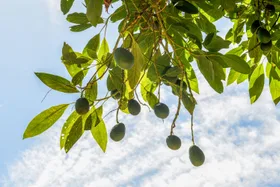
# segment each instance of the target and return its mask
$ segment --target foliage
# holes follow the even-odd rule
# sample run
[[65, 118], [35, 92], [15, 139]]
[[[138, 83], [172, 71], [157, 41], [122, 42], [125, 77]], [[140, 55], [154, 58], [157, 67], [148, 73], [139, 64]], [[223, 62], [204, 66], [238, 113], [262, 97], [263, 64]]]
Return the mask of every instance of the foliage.
[[[174, 96], [178, 98], [178, 106], [171, 127], [170, 136], [174, 134], [174, 129], [181, 107], [181, 102], [191, 116], [192, 141], [195, 146], [193, 131], [193, 114], [196, 104], [194, 92], [199, 94], [199, 84], [193, 67], [198, 67], [198, 71], [202, 74], [212, 88], [218, 93], [223, 93], [225, 85], [235, 83], [240, 84], [248, 79], [250, 102], [255, 103], [262, 93], [266, 78], [268, 79], [272, 99], [276, 106], [280, 100], [280, 63], [279, 59], [280, 47], [280, 33], [279, 28], [280, 2], [276, 0], [182, 0], [86, 0], [82, 2], [76, 0], [75, 3], [84, 3], [84, 12], [77, 12], [69, 13], [75, 0], [61, 0], [61, 10], [66, 16], [66, 20], [74, 25], [69, 28], [71, 32], [81, 32], [92, 27], [103, 26], [99, 32], [88, 41], [82, 52], [74, 51], [68, 43], [63, 44], [61, 60], [73, 80], [68, 80], [59, 76], [45, 73], [35, 73], [40, 80], [51, 89], [66, 93], [75, 93], [80, 92], [82, 98], [87, 100], [91, 108], [85, 107], [85, 112], [73, 112], [66, 121], [61, 131], [61, 148], [68, 152], [81, 136], [85, 130], [90, 130], [94, 138], [105, 153], [107, 142], [107, 132], [102, 112], [104, 103], [111, 98], [115, 99], [118, 104], [116, 111], [116, 125], [111, 132], [116, 141], [121, 140], [125, 133], [125, 125], [118, 121], [119, 111], [136, 115], [140, 112], [139, 104], [148, 105], [155, 110], [156, 117], [165, 118], [169, 115], [168, 106], [160, 102], [160, 88], [164, 85], [170, 87]], [[24, 138], [35, 136], [46, 130], [59, 119], [69, 104], [63, 104], [46, 110], [33, 119], [28, 126], [24, 134]], [[119, 36], [116, 40], [114, 48], [110, 49], [106, 38], [108, 24], [117, 24]], [[230, 20], [233, 24], [224, 38], [220, 36], [215, 24], [221, 18]], [[98, 87], [101, 79], [106, 79], [106, 87], [110, 94], [103, 97], [98, 97]], [[84, 79], [91, 68], [95, 68], [95, 72], [86, 83]], [[204, 154], [199, 163], [195, 162], [197, 166], [204, 162]], [[142, 98], [146, 104], [141, 101], [137, 93], [141, 93]], [[109, 15], [106, 19], [103, 15]]]

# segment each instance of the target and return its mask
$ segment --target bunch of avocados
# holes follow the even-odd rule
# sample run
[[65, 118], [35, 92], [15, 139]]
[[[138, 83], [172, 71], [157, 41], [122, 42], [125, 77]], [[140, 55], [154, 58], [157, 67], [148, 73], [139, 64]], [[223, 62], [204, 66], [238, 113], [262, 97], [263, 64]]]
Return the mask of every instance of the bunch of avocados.
[[[256, 33], [258, 40], [260, 44], [260, 47], [263, 52], [268, 52], [272, 48], [272, 44], [270, 31], [269, 31], [265, 28], [265, 24], [263, 23], [259, 20], [255, 20], [252, 24], [251, 27], [251, 31], [253, 34]], [[269, 15], [269, 16], [273, 16], [275, 13], [275, 8], [273, 5], [268, 4], [265, 8], [265, 13]]]
[[[120, 47], [114, 51], [114, 59], [117, 65], [123, 70], [127, 70], [133, 67], [134, 63], [134, 57], [132, 53], [128, 50], [124, 48]], [[189, 156], [191, 163], [195, 166], [201, 166], [204, 162], [205, 158], [204, 154], [200, 148], [193, 144], [189, 149]], [[113, 141], [118, 142], [124, 138], [126, 130], [125, 124], [119, 122], [110, 130], [110, 137]], [[75, 104], [75, 108], [76, 112], [80, 115], [85, 115], [90, 109], [90, 103], [86, 98], [82, 97], [77, 99]], [[161, 119], [166, 119], [169, 115], [169, 107], [165, 104], [160, 102], [155, 105], [153, 109], [156, 116]], [[172, 150], [178, 150], [181, 146], [181, 142], [180, 138], [172, 133], [166, 139], [166, 143], [168, 147]], [[136, 116], [141, 112], [141, 107], [138, 101], [134, 99], [132, 99], [127, 102], [127, 107], [130, 114]], [[111, 97], [116, 100], [122, 99], [122, 93], [116, 89], [111, 89]], [[181, 80], [174, 80], [176, 85], [180, 86]], [[179, 90], [173, 90], [178, 95]], [[182, 85], [186, 88], [188, 86], [185, 84]], [[85, 128], [85, 130], [90, 130], [90, 128]], [[186, 5], [181, 5], [184, 6]]]

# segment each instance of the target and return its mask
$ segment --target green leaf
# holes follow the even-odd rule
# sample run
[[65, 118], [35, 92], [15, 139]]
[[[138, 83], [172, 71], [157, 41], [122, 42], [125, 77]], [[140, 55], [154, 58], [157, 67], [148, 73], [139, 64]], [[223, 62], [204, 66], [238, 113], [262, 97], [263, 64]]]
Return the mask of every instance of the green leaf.
[[157, 86], [157, 84], [152, 82], [147, 76], [147, 74], [145, 74], [142, 80], [140, 86], [141, 84], [140, 88], [142, 97], [144, 100], [145, 101], [147, 101], [147, 95], [149, 92], [153, 92], [152, 93], [156, 90]]
[[99, 48], [100, 44], [100, 34], [98, 34], [96, 35], [88, 41], [87, 45], [84, 47], [83, 52], [84, 55], [87, 55], [94, 59], [98, 58], [97, 57], [97, 52]]
[[88, 23], [88, 18], [87, 20], [86, 14], [82, 13], [80, 13], [74, 12], [76, 13], [68, 14], [66, 20], [71, 23], [80, 24], [84, 24]]
[[61, 131], [60, 142], [60, 147], [61, 149], [64, 148], [67, 137], [68, 136], [71, 129], [73, 125], [80, 116], [75, 110], [71, 113], [71, 114], [67, 119], [63, 126]]
[[216, 52], [224, 48], [229, 48], [229, 45], [232, 43], [229, 41], [225, 40], [219, 36], [215, 33], [211, 33], [206, 36], [205, 41], [203, 44], [206, 49], [207, 49], [211, 52]]
[[240, 75], [240, 73], [235, 71], [232, 69], [230, 69], [230, 70], [227, 81], [227, 85], [229, 85], [233, 83], [237, 80]]
[[64, 15], [68, 13], [71, 8], [73, 4], [74, 0], [61, 0], [60, 6], [61, 10], [62, 11]]
[[96, 27], [98, 23], [102, 13], [102, 10], [103, 0], [89, 0], [87, 7], [86, 15], [91, 24], [95, 27]]
[[71, 46], [64, 42], [64, 44], [62, 50], [62, 60], [63, 60], [65, 64], [71, 64], [77, 57], [77, 56], [71, 47]]
[[192, 116], [196, 103], [196, 101], [188, 95], [186, 91], [183, 91], [182, 96], [182, 101], [184, 106], [188, 111]]
[[236, 71], [244, 74], [249, 74], [251, 70], [249, 64], [240, 57], [236, 55], [230, 54], [225, 54], [227, 55], [222, 55], [220, 56], [224, 61], [227, 65]]
[[159, 103], [159, 99], [155, 96], [156, 95], [151, 92], [147, 92], [146, 96], [148, 104], [149, 104], [152, 109], [153, 109], [156, 104]]
[[78, 93], [79, 91], [77, 89], [71, 82], [64, 78], [59, 76], [45, 73], [35, 72], [35, 75], [46, 85], [54, 90], [66, 93]]
[[198, 26], [203, 32], [207, 33], [207, 34], [216, 32], [216, 28], [214, 24], [209, 21], [203, 14], [199, 14], [199, 16], [196, 20]]
[[[102, 118], [102, 114], [100, 117], [100, 111], [98, 110], [102, 110], [102, 107], [98, 107], [95, 112], [92, 113], [90, 117], [91, 117], [93, 122], [94, 122], [91, 128], [91, 131], [92, 135], [100, 147], [103, 151], [104, 152], [106, 151], [107, 143], [108, 142], [107, 131], [105, 124], [105, 123]], [[100, 120], [97, 120], [98, 119]]]
[[100, 62], [98, 63], [97, 67], [99, 70], [98, 69], [98, 74], [99, 78], [105, 73], [106, 69], [106, 62], [103, 61], [106, 60], [107, 54], [108, 52], [109, 54], [109, 46], [107, 42], [106, 38], [104, 38], [101, 44], [100, 48], [98, 52], [98, 58]]
[[216, 92], [221, 93], [223, 92], [223, 83], [221, 82], [221, 78], [218, 73], [222, 71], [222, 67], [217, 63], [214, 62], [216, 61], [211, 61], [206, 57], [201, 55], [196, 57], [197, 59], [198, 69], [199, 67], [200, 71], [203, 75], [209, 84]]
[[67, 154], [73, 146], [79, 139], [82, 135], [84, 131], [83, 126], [82, 116], [80, 116], [75, 122], [71, 128], [71, 130], [69, 132], [68, 136], [66, 138], [65, 147], [64, 145], [65, 151]]
[[269, 80], [270, 92], [273, 100], [276, 106], [279, 103], [280, 99], [280, 71], [279, 69], [275, 67], [271, 67]]
[[76, 85], [81, 84], [85, 76], [83, 72], [84, 71], [80, 71], [74, 76], [73, 77], [71, 82], [74, 84], [72, 85]]
[[93, 25], [89, 24], [78, 24], [80, 25], [75, 25], [70, 27], [70, 31], [75, 32], [80, 32], [85, 30], [91, 27]]
[[182, 69], [181, 71], [180, 67], [176, 66], [169, 68], [164, 75], [168, 77], [177, 77], [178, 75], [182, 74]]
[[110, 77], [113, 83], [114, 87], [120, 91], [121, 91], [121, 90], [123, 83], [122, 75], [122, 71], [117, 65], [116, 67], [109, 71]]
[[262, 92], [264, 86], [264, 82], [265, 80], [263, 64], [259, 64], [254, 70], [251, 75], [249, 79], [249, 92], [251, 104], [255, 102], [258, 99]]
[[54, 106], [46, 110], [45, 110], [32, 119], [32, 120], [28, 125], [24, 133], [23, 138], [23, 139], [33, 137], [42, 133], [48, 129], [61, 117], [68, 106], [70, 104], [63, 104], [55, 106]]
[[96, 78], [95, 78], [90, 81], [92, 82], [89, 82], [89, 87], [86, 88], [85, 92], [85, 96], [90, 102], [94, 102], [96, 100], [98, 92], [98, 87], [97, 83]]
[[262, 56], [262, 50], [260, 49], [260, 45], [259, 45], [256, 33], [254, 33], [252, 37], [249, 40], [248, 50], [249, 52], [249, 57], [254, 59], [254, 63], [258, 63], [260, 60]]
[[144, 60], [145, 60], [141, 50], [138, 44], [133, 40], [131, 53], [133, 54], [134, 58], [134, 64], [131, 69], [130, 69], [127, 71], [128, 75], [128, 81], [131, 88], [132, 89], [134, 89], [138, 82], [140, 78], [142, 70], [144, 64]]
[[127, 14], [127, 13], [125, 9], [125, 5], [120, 6], [113, 14], [112, 14], [110, 19], [112, 23], [114, 23], [125, 18]]

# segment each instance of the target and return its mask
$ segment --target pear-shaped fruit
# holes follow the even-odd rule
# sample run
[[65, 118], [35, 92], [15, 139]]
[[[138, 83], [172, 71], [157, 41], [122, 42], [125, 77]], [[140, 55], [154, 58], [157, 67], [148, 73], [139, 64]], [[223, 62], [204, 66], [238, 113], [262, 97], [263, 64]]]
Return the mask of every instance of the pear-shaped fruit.
[[173, 150], [178, 150], [181, 146], [181, 142], [180, 138], [175, 135], [171, 135], [167, 137], [166, 142], [168, 147]]
[[120, 92], [116, 89], [111, 91], [111, 96], [112, 94], [113, 99], [117, 100], [121, 98], [121, 96]]
[[168, 118], [169, 113], [169, 109], [168, 106], [163, 103], [159, 103], [155, 105], [154, 110], [155, 114], [158, 118], [165, 119], [167, 116]]
[[254, 33], [255, 33], [257, 29], [261, 26], [261, 24], [259, 20], [256, 20], [252, 23], [251, 28], [251, 32]]
[[88, 100], [85, 98], [79, 98], [78, 100], [77, 98], [75, 105], [75, 109], [78, 114], [83, 115], [87, 113], [89, 111], [90, 107]]
[[137, 115], [139, 114], [141, 110], [141, 106], [140, 105], [136, 100], [132, 99], [128, 101], [128, 109], [129, 113], [133, 115]]
[[124, 69], [128, 69], [132, 68], [132, 67], [134, 64], [134, 57], [132, 53], [126, 49], [124, 48], [117, 48], [114, 53], [114, 58], [116, 62], [116, 63], [120, 68]]
[[260, 46], [261, 50], [265, 52], [269, 51], [272, 47], [272, 41], [271, 41], [267, 43], [261, 43]]
[[123, 123], [119, 123], [113, 127], [110, 133], [110, 137], [112, 140], [117, 142], [123, 139], [125, 135], [125, 129], [126, 129], [124, 124]]
[[270, 16], [273, 16], [275, 13], [275, 6], [270, 4], [267, 4], [269, 5], [265, 5], [267, 6], [265, 7], [267, 11], [268, 11]]
[[189, 150], [189, 158], [192, 164], [197, 167], [202, 165], [204, 163], [205, 159], [204, 153], [203, 152], [198, 146], [194, 145], [190, 147]]
[[261, 43], [266, 43], [270, 42], [271, 38], [271, 36], [269, 32], [265, 29], [264, 28], [260, 28], [258, 31], [258, 38]]

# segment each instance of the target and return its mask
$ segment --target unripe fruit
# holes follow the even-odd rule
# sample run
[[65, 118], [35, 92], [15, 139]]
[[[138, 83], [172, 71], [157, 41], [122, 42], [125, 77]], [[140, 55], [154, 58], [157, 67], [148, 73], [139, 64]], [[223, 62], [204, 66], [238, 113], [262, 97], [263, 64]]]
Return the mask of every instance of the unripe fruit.
[[110, 137], [112, 140], [117, 142], [123, 139], [125, 135], [125, 125], [123, 123], [119, 123], [113, 127], [110, 133]]
[[268, 11], [270, 16], [273, 16], [275, 13], [275, 6], [270, 4], [267, 4], [269, 5], [265, 5], [267, 6], [265, 7], [267, 11]]
[[265, 29], [264, 28], [260, 28], [258, 31], [258, 38], [261, 43], [267, 43], [271, 40], [271, 36], [269, 32]]
[[133, 115], [137, 115], [139, 114], [141, 110], [141, 106], [140, 105], [136, 100], [132, 99], [128, 101], [128, 109], [129, 113]]
[[252, 23], [251, 28], [251, 32], [254, 33], [255, 33], [257, 29], [261, 26], [261, 24], [259, 20], [256, 20]]
[[155, 105], [154, 110], [155, 114], [158, 118], [165, 119], [167, 116], [168, 118], [169, 113], [169, 109], [168, 106], [163, 103], [159, 103]]
[[132, 67], [134, 64], [134, 57], [131, 52], [126, 49], [122, 48], [117, 48], [114, 53], [114, 58], [118, 66], [123, 69], [128, 69], [132, 68]]
[[180, 138], [174, 135], [171, 135], [167, 137], [166, 142], [168, 147], [173, 150], [178, 150], [181, 146], [181, 142]]
[[189, 158], [192, 164], [197, 167], [202, 165], [204, 163], [205, 159], [204, 153], [203, 152], [198, 146], [194, 145], [190, 147], [189, 150]]
[[265, 52], [269, 51], [272, 47], [272, 41], [271, 41], [267, 43], [261, 43], [260, 46], [261, 50]]
[[85, 98], [79, 98], [78, 100], [77, 98], [75, 105], [75, 109], [78, 114], [83, 115], [87, 113], [89, 111], [90, 107], [88, 100]]

